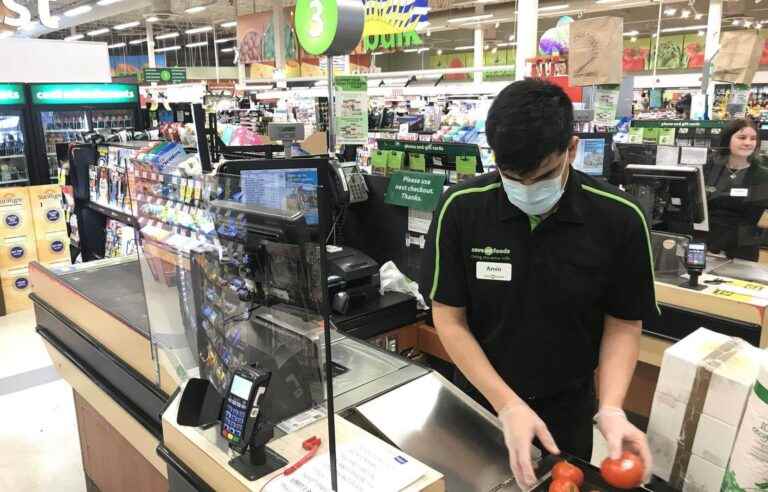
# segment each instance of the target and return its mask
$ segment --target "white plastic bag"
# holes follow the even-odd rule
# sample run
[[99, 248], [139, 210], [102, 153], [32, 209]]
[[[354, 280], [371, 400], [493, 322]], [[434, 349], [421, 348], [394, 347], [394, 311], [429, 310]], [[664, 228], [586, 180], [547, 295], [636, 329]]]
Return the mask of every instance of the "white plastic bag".
[[389, 261], [380, 267], [380, 292], [382, 295], [386, 292], [397, 292], [413, 296], [417, 300], [418, 308], [426, 311], [428, 307], [423, 297], [419, 291], [419, 287], [418, 283], [410, 279], [403, 274], [392, 261]]

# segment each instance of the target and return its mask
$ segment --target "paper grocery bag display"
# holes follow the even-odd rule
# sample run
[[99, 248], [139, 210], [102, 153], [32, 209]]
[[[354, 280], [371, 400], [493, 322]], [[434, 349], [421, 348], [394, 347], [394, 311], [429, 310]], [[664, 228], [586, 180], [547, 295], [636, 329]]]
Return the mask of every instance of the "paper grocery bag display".
[[570, 23], [569, 48], [568, 62], [569, 66], [569, 82], [571, 86], [585, 86], [609, 84], [620, 84], [622, 78], [623, 28], [623, 19], [619, 17], [600, 17], [590, 19], [580, 20]]
[[720, 48], [713, 61], [712, 80], [740, 84], [751, 84], [758, 67], [762, 52], [763, 43], [756, 31], [726, 31], [721, 34], [720, 43]]

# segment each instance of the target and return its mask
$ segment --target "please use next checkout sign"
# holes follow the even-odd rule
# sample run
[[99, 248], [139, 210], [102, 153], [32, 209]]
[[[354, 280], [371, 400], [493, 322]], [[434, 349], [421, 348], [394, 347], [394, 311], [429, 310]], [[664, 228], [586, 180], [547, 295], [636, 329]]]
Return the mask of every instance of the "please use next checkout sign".
[[385, 197], [385, 203], [428, 211], [434, 211], [442, 194], [444, 184], [446, 179], [446, 175], [430, 174], [420, 172], [398, 171], [391, 175]]

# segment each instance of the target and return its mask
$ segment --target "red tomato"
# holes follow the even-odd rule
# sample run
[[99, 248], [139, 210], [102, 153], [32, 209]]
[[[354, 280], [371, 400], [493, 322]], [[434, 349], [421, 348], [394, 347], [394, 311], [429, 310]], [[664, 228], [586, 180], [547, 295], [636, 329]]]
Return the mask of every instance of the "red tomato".
[[556, 480], [560, 479], [570, 481], [580, 487], [584, 481], [584, 475], [581, 469], [574, 465], [565, 461], [561, 461], [554, 466], [552, 472], [552, 478]]
[[601, 463], [601, 474], [604, 480], [611, 486], [622, 489], [629, 489], [637, 487], [642, 484], [645, 469], [642, 459], [638, 456], [630, 452], [624, 451], [619, 459], [615, 460], [607, 458]]
[[548, 492], [579, 492], [578, 486], [573, 482], [568, 480], [558, 479], [553, 479], [549, 487]]

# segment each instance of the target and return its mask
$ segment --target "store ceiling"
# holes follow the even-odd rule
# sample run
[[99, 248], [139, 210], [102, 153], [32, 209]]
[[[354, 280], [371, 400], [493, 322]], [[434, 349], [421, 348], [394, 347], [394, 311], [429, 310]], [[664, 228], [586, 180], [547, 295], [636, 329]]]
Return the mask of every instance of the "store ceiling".
[[[60, 39], [70, 35], [73, 27], [79, 34], [136, 21], [143, 22], [134, 28], [110, 32], [98, 37], [86, 37], [86, 40], [109, 41], [134, 37], [138, 38], [145, 35], [144, 20], [154, 14], [162, 14], [159, 22], [154, 23], [155, 34], [205, 25], [216, 25], [233, 20], [238, 16], [270, 9], [274, 1], [285, 6], [293, 4], [295, 0], [124, 0], [105, 6], [98, 6], [95, 0], [52, 0], [51, 7], [53, 14], [61, 16], [63, 29], [51, 31], [38, 25], [22, 35]], [[499, 22], [498, 27], [492, 22], [483, 24], [489, 39], [506, 40], [515, 32], [515, 14], [517, 3], [524, 0], [499, 1], [489, 0], [472, 1], [468, 0], [430, 0], [430, 36], [423, 39], [428, 46], [446, 46], [458, 42], [472, 42], [473, 24], [457, 26], [446, 21], [451, 18], [473, 15], [479, 10], [494, 15], [493, 19]], [[659, 10], [658, 3], [653, 0], [621, 0], [598, 3], [594, 0], [540, 0], [539, 33], [553, 27], [561, 16], [568, 15], [574, 18], [586, 18], [613, 14], [624, 18], [624, 31], [638, 31], [641, 36], [655, 32]], [[709, 0], [664, 0], [662, 9], [674, 8], [678, 11], [672, 16], [662, 15], [662, 28], [702, 25], [706, 23], [706, 14]], [[731, 18], [749, 17], [755, 20], [768, 20], [768, 1], [756, 0], [730, 0], [725, 3], [725, 27], [730, 27]], [[63, 17], [63, 12], [82, 5], [93, 5], [93, 11], [77, 17]], [[27, 5], [35, 15], [37, 0], [21, 0], [20, 3]], [[184, 11], [193, 7], [206, 7], [201, 12], [191, 14]], [[686, 19], [681, 17], [683, 9], [691, 13]], [[695, 19], [697, 13], [705, 17]], [[226, 31], [219, 36], [229, 36]]]

